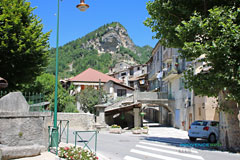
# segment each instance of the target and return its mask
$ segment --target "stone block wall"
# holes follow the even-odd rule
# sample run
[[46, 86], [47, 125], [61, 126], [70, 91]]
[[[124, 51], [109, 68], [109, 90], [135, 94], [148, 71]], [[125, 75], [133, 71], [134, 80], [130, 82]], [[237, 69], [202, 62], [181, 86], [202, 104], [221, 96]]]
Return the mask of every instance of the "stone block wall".
[[57, 115], [57, 119], [60, 120], [69, 120], [69, 128], [77, 130], [91, 130], [95, 129], [95, 116], [93, 114], [87, 113], [58, 113]]
[[0, 143], [1, 145], [12, 146], [23, 146], [40, 145], [45, 146], [47, 149], [48, 145], [48, 125], [51, 120], [51, 116], [50, 113], [27, 113], [7, 112], [4, 112], [0, 113]]

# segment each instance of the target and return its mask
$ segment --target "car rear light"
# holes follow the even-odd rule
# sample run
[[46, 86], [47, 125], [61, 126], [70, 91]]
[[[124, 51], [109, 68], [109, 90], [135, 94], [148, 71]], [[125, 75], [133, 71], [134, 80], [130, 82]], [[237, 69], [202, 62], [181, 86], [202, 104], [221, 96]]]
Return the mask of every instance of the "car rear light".
[[189, 129], [191, 129], [191, 126], [189, 126]]
[[207, 126], [202, 129], [208, 131], [209, 129], [209, 127]]

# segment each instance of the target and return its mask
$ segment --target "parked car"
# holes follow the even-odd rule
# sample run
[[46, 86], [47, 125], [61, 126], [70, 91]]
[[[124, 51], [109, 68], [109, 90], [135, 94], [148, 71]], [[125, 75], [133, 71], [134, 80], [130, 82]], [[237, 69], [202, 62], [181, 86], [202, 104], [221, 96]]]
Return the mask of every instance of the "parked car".
[[217, 140], [219, 136], [219, 122], [217, 121], [199, 120], [197, 121], [195, 121], [192, 123], [188, 132], [188, 134], [190, 141], [196, 141], [197, 138], [207, 139], [210, 143], [216, 143]]

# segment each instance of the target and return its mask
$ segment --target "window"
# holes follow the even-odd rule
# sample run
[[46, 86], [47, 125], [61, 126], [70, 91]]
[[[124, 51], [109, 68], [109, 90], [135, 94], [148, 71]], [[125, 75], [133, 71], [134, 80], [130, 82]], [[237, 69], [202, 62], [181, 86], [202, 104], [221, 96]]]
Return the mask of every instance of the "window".
[[184, 87], [184, 82], [183, 78], [179, 78], [179, 90], [183, 89]]
[[121, 76], [125, 76], [126, 74], [126, 72], [122, 73], [121, 72]]
[[214, 126], [218, 127], [219, 123], [220, 122], [211, 122], [211, 126]]
[[130, 86], [134, 88], [134, 83], [135, 82], [131, 81], [129, 82]]
[[130, 71], [130, 75], [133, 75], [134, 71], [133, 73], [133, 68], [131, 68]]
[[201, 116], [201, 107], [197, 108], [199, 109], [199, 116]]
[[192, 123], [192, 125], [205, 126], [206, 126], [208, 122], [204, 121], [196, 121]]
[[126, 89], [117, 89], [117, 96], [120, 97], [126, 96]]

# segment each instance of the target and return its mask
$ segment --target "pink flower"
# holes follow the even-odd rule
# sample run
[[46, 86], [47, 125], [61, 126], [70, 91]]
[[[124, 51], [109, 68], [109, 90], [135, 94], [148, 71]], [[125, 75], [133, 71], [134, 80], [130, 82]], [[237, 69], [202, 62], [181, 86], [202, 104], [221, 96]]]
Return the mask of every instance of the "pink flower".
[[64, 149], [65, 151], [69, 150], [69, 147], [65, 147]]

